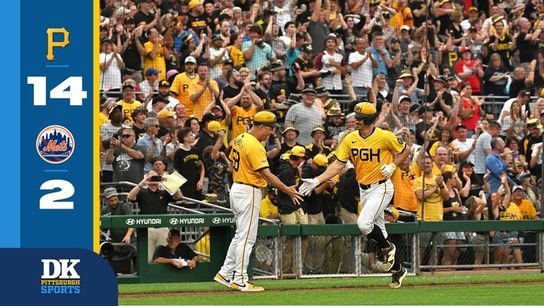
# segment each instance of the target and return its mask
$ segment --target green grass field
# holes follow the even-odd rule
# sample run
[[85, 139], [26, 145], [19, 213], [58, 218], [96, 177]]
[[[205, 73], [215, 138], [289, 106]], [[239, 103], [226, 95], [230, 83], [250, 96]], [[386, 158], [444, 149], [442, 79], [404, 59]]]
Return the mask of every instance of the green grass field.
[[457, 304], [470, 305], [544, 305], [544, 274], [539, 273], [529, 274], [498, 274], [439, 276], [408, 276], [405, 280], [402, 288], [394, 290], [387, 287], [390, 277], [343, 278], [284, 280], [258, 280], [254, 283], [265, 287], [266, 291], [258, 293], [243, 293], [226, 288], [214, 282], [125, 285], [119, 285], [119, 305], [317, 305], [362, 305], [406, 304], [413, 305], [453, 305]]

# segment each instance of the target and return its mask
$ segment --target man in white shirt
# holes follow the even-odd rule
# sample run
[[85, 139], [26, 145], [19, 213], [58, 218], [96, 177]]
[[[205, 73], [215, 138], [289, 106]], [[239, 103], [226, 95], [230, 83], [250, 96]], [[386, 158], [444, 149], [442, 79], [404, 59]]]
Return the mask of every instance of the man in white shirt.
[[455, 131], [458, 137], [452, 141], [452, 145], [454, 145], [455, 149], [454, 154], [456, 155], [458, 162], [465, 160], [471, 162], [473, 165], [475, 162], [475, 160], [473, 152], [476, 146], [476, 141], [472, 138], [467, 138], [468, 132], [467, 128], [462, 124], [456, 125]]
[[372, 86], [373, 74], [373, 67], [377, 67], [377, 63], [370, 52], [365, 51], [368, 47], [368, 41], [364, 38], [357, 38], [356, 43], [356, 52], [352, 52], [349, 56], [348, 61], [348, 65], [350, 65], [354, 91], [358, 98], [363, 97], [367, 97], [369, 88]]
[[337, 41], [336, 42], [337, 37], [333, 34], [330, 34], [325, 41], [325, 49], [321, 57], [322, 71], [327, 71], [327, 73], [321, 77], [321, 85], [326, 89], [332, 93], [342, 93], [343, 91], [341, 73], [345, 70], [346, 66], [342, 66], [343, 55], [337, 52], [336, 53]]

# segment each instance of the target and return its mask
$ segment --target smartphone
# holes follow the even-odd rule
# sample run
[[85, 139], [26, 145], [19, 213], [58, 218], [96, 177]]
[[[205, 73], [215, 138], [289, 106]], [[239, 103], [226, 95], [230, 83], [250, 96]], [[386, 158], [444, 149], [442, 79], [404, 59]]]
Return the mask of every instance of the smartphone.
[[155, 182], [160, 182], [162, 181], [162, 177], [157, 175], [158, 176], [152, 176], [150, 179], [150, 181]]

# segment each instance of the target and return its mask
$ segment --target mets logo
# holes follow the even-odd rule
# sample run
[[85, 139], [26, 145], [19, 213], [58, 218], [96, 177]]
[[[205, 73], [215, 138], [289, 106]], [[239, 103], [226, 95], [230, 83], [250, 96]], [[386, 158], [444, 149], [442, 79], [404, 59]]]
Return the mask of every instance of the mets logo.
[[48, 163], [57, 164], [63, 163], [71, 157], [75, 148], [75, 142], [72, 133], [65, 127], [58, 125], [52, 125], [45, 128], [38, 134], [36, 142], [36, 149], [41, 158]]

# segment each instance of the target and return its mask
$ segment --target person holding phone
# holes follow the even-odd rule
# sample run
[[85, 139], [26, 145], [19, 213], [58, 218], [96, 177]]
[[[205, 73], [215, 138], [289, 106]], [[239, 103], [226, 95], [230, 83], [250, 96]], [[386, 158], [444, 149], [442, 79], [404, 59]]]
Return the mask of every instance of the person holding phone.
[[[127, 199], [132, 202], [138, 202], [140, 210], [139, 215], [152, 214], [168, 214], [167, 207], [170, 202], [181, 200], [183, 196], [180, 190], [172, 195], [159, 186], [166, 175], [161, 176], [156, 172], [152, 170], [147, 173], [144, 177], [128, 194]], [[154, 250], [166, 240], [168, 235], [168, 228], [150, 228], [148, 230], [148, 247], [147, 258], [150, 263], [152, 261]]]

